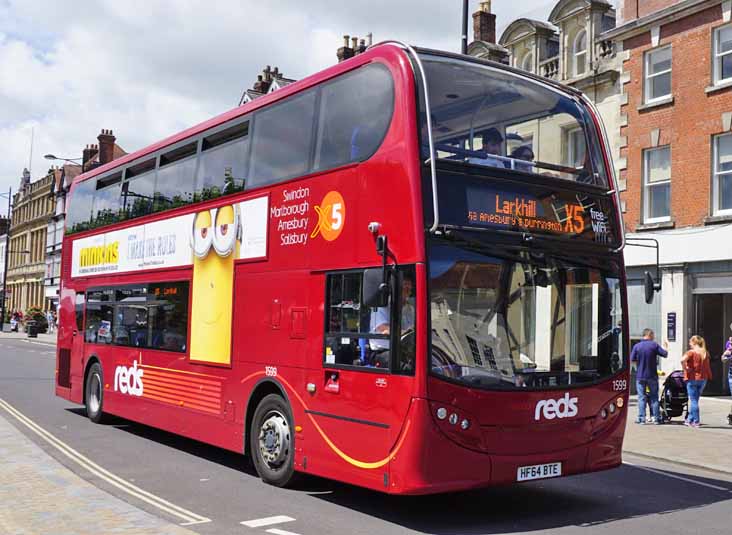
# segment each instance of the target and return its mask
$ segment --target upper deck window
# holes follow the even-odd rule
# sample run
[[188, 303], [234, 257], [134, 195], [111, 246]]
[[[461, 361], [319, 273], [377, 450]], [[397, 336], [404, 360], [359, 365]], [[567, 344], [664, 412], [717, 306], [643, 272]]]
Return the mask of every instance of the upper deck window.
[[128, 218], [137, 217], [151, 212], [155, 188], [155, 158], [128, 168], [125, 176], [126, 180], [122, 187], [121, 198], [121, 206], [124, 216]]
[[381, 143], [390, 123], [394, 105], [393, 82], [387, 67], [379, 64], [371, 64], [340, 77], [322, 87], [319, 122], [319, 131], [316, 144], [314, 168], [318, 170], [331, 168], [350, 162], [364, 160], [373, 154]]
[[[608, 182], [597, 137], [591, 117], [580, 100], [533, 79], [487, 65], [438, 56], [422, 55], [430, 96], [432, 132], [438, 158], [487, 167], [555, 177], [606, 187]], [[426, 113], [422, 110], [421, 144], [423, 157], [430, 157], [426, 132]]]
[[195, 184], [197, 142], [192, 142], [161, 155], [154, 193], [153, 210], [158, 211], [183, 205], [192, 202]]
[[66, 221], [66, 225], [69, 232], [85, 230], [89, 228], [92, 213], [93, 203], [96, 185], [96, 181], [92, 179], [75, 184], [71, 192], [71, 198], [73, 202], [70, 202], [67, 210]]
[[307, 173], [310, 168], [310, 159], [314, 128], [315, 107], [317, 94], [316, 90], [309, 90], [301, 94], [290, 98], [256, 115], [251, 168], [252, 187], [262, 186]]
[[196, 184], [196, 191], [194, 195], [194, 201], [205, 200], [225, 194], [241, 191], [248, 186], [246, 179], [247, 171], [246, 167], [249, 150], [249, 120], [235, 125], [205, 137], [203, 141], [199, 162]]

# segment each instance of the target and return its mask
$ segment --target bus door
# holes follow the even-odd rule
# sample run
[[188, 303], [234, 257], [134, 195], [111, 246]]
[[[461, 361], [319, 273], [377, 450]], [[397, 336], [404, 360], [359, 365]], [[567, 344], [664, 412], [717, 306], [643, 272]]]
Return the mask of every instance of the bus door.
[[81, 399], [83, 383], [83, 370], [80, 365], [83, 355], [83, 331], [85, 300], [85, 295], [83, 291], [78, 292], [64, 287], [60, 294], [58, 314], [59, 314], [59, 328], [57, 336], [57, 345], [56, 386], [65, 389], [73, 389], [72, 395], [74, 400]]
[[[409, 407], [414, 377], [414, 331], [415, 309], [413, 299], [414, 267], [400, 273], [387, 307], [371, 309], [362, 305], [363, 269], [326, 274], [324, 341], [320, 361], [309, 370], [308, 388], [314, 390], [309, 399], [308, 413], [329, 452], [319, 458], [332, 470], [353, 474], [353, 467], [360, 468], [360, 476], [370, 480], [373, 486], [387, 485], [389, 479], [388, 468], [390, 456], [398, 439]], [[400, 314], [394, 314], [393, 302], [400, 303]]]

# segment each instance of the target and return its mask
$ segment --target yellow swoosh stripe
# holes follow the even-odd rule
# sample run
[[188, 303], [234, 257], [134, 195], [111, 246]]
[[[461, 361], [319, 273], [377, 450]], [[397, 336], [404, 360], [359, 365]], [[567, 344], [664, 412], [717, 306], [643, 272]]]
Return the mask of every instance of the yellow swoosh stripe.
[[[380, 460], [372, 462], [361, 461], [350, 456], [337, 447], [321, 428], [310, 413], [306, 413], [308, 417], [320, 435], [326, 443], [338, 456], [351, 465], [364, 469], [377, 469], [382, 467], [392, 460], [396, 455], [400, 449], [407, 435], [411, 421], [407, 420], [403, 431], [397, 443], [388, 456]], [[278, 377], [287, 387], [298, 400], [305, 410], [309, 410], [305, 402], [290, 384], [283, 377]], [[246, 380], [258, 375], [264, 375], [264, 372], [257, 372], [244, 379]]]

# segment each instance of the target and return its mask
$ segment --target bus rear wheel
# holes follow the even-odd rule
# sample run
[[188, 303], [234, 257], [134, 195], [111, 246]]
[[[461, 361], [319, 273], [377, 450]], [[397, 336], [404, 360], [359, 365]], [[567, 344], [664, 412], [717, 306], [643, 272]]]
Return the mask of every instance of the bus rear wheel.
[[101, 365], [96, 361], [89, 369], [85, 383], [86, 387], [85, 394], [85, 404], [87, 415], [92, 422], [96, 423], [100, 423], [104, 420], [103, 405], [103, 377]]
[[254, 466], [259, 476], [264, 482], [279, 487], [287, 486], [294, 481], [294, 430], [290, 408], [283, 398], [277, 394], [269, 394], [262, 399], [255, 410], [249, 435], [250, 439], [250, 449]]

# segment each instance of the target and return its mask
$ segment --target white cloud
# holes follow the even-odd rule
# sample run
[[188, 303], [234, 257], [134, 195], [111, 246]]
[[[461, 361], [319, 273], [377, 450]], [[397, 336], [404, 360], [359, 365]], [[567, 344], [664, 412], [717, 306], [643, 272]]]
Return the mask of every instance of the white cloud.
[[[28, 166], [31, 133], [34, 129], [32, 179], [42, 176], [51, 164], [42, 157], [48, 153], [71, 158], [79, 157], [85, 144], [94, 143], [101, 129], [113, 129], [119, 145], [131, 152], [235, 106], [243, 90], [251, 85], [264, 65], [278, 66], [287, 77], [300, 78], [333, 64], [344, 34], [364, 36], [373, 31], [375, 41], [397, 39], [432, 48], [459, 50], [462, 2], [439, 0], [378, 0], [356, 3], [328, 0], [271, 0], [267, 1], [157, 0], [78, 2], [0, 0], [0, 147], [4, 147], [0, 165], [0, 191], [17, 187], [23, 168]], [[520, 15], [549, 9], [554, 2], [531, 0], [519, 2], [493, 1], [499, 28]], [[478, 0], [471, 0], [471, 12], [477, 9]]]

